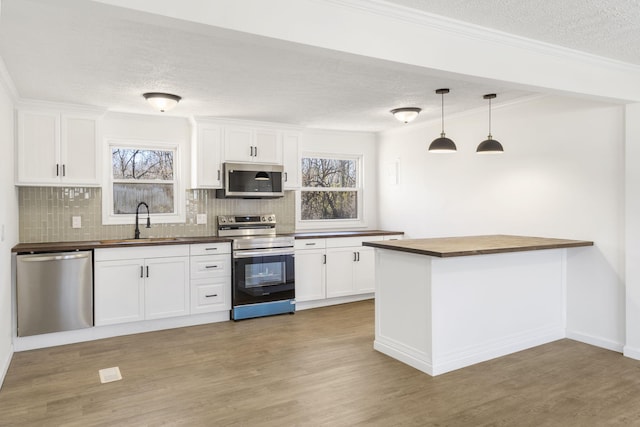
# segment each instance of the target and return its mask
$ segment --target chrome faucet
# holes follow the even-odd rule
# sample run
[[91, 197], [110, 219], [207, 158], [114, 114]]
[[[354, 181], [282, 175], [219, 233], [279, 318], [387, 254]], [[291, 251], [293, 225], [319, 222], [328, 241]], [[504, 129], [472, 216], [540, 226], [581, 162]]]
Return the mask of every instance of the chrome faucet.
[[139, 222], [139, 210], [140, 206], [144, 205], [146, 207], [148, 218], [147, 216], [147, 221], [146, 228], [151, 228], [150, 217], [149, 209], [148, 205], [144, 202], [140, 202], [137, 206], [136, 210], [135, 225], [135, 232], [134, 239], [139, 239], [140, 237]]

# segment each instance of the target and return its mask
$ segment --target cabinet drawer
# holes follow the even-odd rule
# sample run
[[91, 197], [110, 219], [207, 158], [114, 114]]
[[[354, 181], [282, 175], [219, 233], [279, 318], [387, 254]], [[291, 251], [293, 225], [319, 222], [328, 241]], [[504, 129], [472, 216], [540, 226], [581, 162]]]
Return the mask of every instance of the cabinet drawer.
[[215, 281], [192, 281], [191, 287], [192, 301], [192, 313], [197, 313], [230, 310], [230, 283], [229, 279]]
[[201, 279], [230, 276], [231, 274], [231, 265], [230, 255], [226, 254], [221, 255], [210, 255], [192, 256], [190, 259], [190, 265], [191, 279]]
[[98, 248], [94, 250], [94, 261], [128, 260], [135, 258], [149, 259], [150, 258], [180, 257], [189, 255], [189, 249], [188, 245], [150, 245], [148, 246], [112, 248]]
[[227, 254], [231, 254], [231, 247], [230, 243], [224, 243], [214, 243], [192, 244], [190, 246], [190, 253], [193, 257], [193, 255], [204, 255]]
[[307, 249], [324, 249], [326, 246], [326, 239], [296, 239], [294, 246], [296, 250]]
[[348, 247], [353, 247], [362, 246], [362, 242], [369, 241], [382, 241], [384, 236], [371, 236], [353, 237], [349, 237], [333, 238], [327, 239], [326, 248]]

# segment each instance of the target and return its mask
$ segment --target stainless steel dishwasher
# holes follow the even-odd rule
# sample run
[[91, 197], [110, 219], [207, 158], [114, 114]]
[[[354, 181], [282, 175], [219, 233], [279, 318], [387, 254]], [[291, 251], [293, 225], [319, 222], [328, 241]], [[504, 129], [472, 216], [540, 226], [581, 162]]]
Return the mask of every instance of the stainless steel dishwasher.
[[16, 281], [17, 285], [17, 322], [18, 336], [27, 336], [85, 328], [93, 326], [93, 272], [92, 251], [65, 252], [17, 255]]

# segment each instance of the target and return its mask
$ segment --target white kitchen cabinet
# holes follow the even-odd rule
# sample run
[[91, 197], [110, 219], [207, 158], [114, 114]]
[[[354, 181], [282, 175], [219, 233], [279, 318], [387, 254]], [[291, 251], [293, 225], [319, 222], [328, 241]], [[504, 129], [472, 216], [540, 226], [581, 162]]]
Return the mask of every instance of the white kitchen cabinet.
[[388, 236], [374, 236], [314, 239], [296, 239], [295, 248], [296, 301], [302, 302], [309, 301], [316, 301], [333, 298], [350, 297], [375, 292], [375, 249], [361, 245], [363, 241], [372, 241], [389, 240], [402, 238], [402, 235], [390, 235]]
[[95, 324], [97, 326], [186, 315], [189, 314], [189, 245], [177, 245], [175, 246], [95, 249], [94, 255]]
[[222, 188], [222, 128], [220, 125], [203, 122], [193, 121], [192, 124], [192, 188]]
[[251, 127], [229, 126], [225, 126], [224, 131], [224, 157], [226, 162], [250, 162], [282, 164], [282, 144], [280, 132], [273, 129], [264, 129]]
[[99, 115], [91, 113], [72, 113], [31, 109], [19, 109], [17, 123], [18, 130], [17, 157], [17, 185], [41, 185], [46, 186], [71, 185], [95, 186], [100, 184]]
[[326, 269], [326, 253], [324, 249], [304, 249], [295, 251], [295, 294], [297, 302], [316, 300], [322, 299], [326, 297], [326, 283], [325, 279]]
[[191, 314], [227, 311], [231, 309], [231, 248], [229, 243], [211, 243], [207, 244], [190, 244], [190, 277], [191, 299]]
[[283, 137], [283, 156], [284, 176], [283, 178], [285, 190], [293, 190], [301, 188], [300, 176], [301, 162], [299, 153], [300, 133], [296, 132], [284, 132]]

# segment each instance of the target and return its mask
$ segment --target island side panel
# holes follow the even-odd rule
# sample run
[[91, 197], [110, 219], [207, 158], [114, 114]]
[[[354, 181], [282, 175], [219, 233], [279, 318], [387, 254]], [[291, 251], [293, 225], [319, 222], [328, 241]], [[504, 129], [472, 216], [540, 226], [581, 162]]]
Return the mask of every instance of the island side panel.
[[439, 374], [556, 340], [565, 337], [566, 259], [566, 249], [547, 250], [449, 258], [432, 258], [432, 273], [433, 325], [433, 375]]
[[383, 249], [376, 249], [375, 339], [374, 349], [424, 372], [432, 375], [431, 354], [431, 300], [430, 295], [431, 257]]

